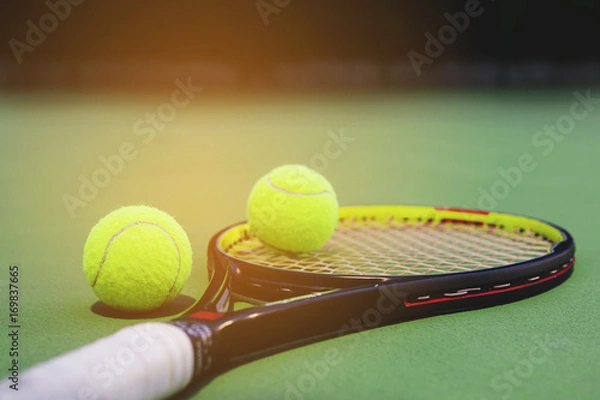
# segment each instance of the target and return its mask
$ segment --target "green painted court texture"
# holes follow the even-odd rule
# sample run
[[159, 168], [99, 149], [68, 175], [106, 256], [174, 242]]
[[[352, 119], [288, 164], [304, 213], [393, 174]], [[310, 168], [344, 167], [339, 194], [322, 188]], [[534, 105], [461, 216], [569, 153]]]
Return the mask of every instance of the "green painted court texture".
[[[573, 90], [514, 92], [492, 91], [283, 96], [258, 95], [218, 96], [205, 91], [173, 104], [172, 93], [139, 96], [120, 94], [0, 94], [0, 368], [4, 377], [16, 358], [19, 371], [137, 322], [110, 313], [98, 303], [82, 272], [82, 249], [90, 228], [103, 216], [121, 205], [144, 204], [155, 206], [175, 216], [190, 236], [194, 253], [193, 274], [177, 303], [154, 319], [169, 320], [198, 298], [207, 284], [205, 252], [209, 237], [226, 226], [245, 219], [245, 201], [254, 181], [277, 165], [291, 163], [308, 164], [324, 174], [336, 188], [341, 205], [386, 204], [416, 204], [490, 209], [537, 217], [563, 226], [574, 236], [577, 248], [574, 274], [566, 283], [547, 293], [510, 305], [413, 321], [314, 344], [247, 364], [206, 382], [193, 399], [428, 399], [600, 399], [600, 248], [598, 244], [600, 88], [578, 88]], [[18, 266], [18, 300], [12, 312], [9, 295], [10, 266]], [[19, 325], [17, 337], [11, 337], [11, 312]]]

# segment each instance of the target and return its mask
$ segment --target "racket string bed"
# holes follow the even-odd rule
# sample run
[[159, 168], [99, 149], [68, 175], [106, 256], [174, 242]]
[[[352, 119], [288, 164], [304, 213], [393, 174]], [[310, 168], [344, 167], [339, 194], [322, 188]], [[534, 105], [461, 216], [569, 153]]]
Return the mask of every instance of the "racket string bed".
[[507, 230], [493, 226], [453, 223], [408, 223], [403, 220], [389, 218], [385, 221], [368, 219], [342, 220], [330, 241], [320, 250], [310, 254], [295, 255], [279, 252], [264, 245], [248, 231], [244, 237], [226, 250], [229, 256], [266, 267], [321, 274], [383, 275], [396, 276], [427, 275], [472, 271], [516, 263], [545, 255], [551, 250], [552, 242], [530, 230], [519, 229]]

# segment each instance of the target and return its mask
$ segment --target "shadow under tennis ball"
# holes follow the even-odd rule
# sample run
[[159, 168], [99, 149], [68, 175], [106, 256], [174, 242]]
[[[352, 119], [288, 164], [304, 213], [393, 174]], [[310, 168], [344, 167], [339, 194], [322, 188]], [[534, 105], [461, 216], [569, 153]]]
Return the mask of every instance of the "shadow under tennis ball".
[[149, 311], [126, 311], [114, 309], [102, 302], [98, 301], [92, 305], [91, 310], [94, 313], [101, 316], [106, 317], [122, 319], [141, 319], [158, 318], [172, 316], [180, 313], [186, 310], [196, 302], [192, 297], [183, 295], [178, 295], [174, 300], [163, 306], [157, 309]]

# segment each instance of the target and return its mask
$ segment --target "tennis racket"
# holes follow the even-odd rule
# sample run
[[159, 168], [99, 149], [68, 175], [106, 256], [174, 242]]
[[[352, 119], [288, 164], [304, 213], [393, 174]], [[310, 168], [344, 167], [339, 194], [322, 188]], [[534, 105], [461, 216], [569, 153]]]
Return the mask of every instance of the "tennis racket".
[[21, 379], [21, 391], [13, 398], [80, 399], [157, 399], [169, 397], [195, 382], [260, 357], [316, 341], [412, 319], [503, 304], [533, 296], [557, 286], [571, 275], [574, 262], [574, 240], [564, 229], [536, 219], [494, 212], [411, 206], [341, 207], [339, 224], [332, 238], [322, 249], [310, 254], [292, 255], [270, 249], [257, 240], [245, 222], [232, 226], [213, 236], [208, 249], [209, 286], [203, 297], [182, 317], [170, 323], [150, 322], [126, 328], [110, 336], [26, 371]]

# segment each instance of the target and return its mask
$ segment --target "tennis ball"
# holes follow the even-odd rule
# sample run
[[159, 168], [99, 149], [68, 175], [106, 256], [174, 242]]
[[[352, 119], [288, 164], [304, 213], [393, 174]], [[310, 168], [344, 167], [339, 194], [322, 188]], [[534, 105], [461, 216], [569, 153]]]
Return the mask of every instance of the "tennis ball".
[[338, 221], [338, 203], [334, 189], [324, 177], [310, 168], [300, 165], [285, 165], [275, 169], [260, 179], [254, 186], [249, 196], [247, 210], [248, 222], [253, 233], [264, 243], [277, 249], [297, 253], [309, 252], [319, 249], [332, 236]]
[[105, 216], [91, 230], [84, 247], [83, 261], [84, 273], [95, 294], [106, 304], [116, 309], [131, 311], [147, 311], [155, 309], [171, 301], [178, 295], [189, 278], [192, 262], [192, 248], [186, 233], [173, 217], [155, 208], [144, 206], [126, 206], [118, 209]]

